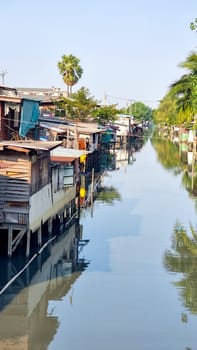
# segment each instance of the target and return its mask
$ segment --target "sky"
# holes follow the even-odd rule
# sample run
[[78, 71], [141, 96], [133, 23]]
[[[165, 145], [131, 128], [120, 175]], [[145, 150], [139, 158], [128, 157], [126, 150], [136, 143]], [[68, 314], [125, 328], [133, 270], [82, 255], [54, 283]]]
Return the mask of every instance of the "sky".
[[[179, 66], [197, 46], [197, 33], [190, 30], [190, 24], [197, 16], [197, 0], [71, 0], [0, 0], [0, 28], [1, 38], [0, 61], [0, 73], [7, 71], [4, 81], [5, 86], [15, 87], [46, 88], [56, 87], [67, 90], [59, 71], [57, 65], [63, 55], [71, 54], [79, 58], [83, 71], [82, 77], [73, 89], [74, 92], [83, 87], [87, 88], [92, 96], [101, 103], [114, 104], [125, 106], [136, 101], [140, 101], [152, 108], [156, 108], [160, 100], [164, 97], [172, 83], [180, 78], [186, 72]], [[0, 86], [3, 80], [0, 75]]]

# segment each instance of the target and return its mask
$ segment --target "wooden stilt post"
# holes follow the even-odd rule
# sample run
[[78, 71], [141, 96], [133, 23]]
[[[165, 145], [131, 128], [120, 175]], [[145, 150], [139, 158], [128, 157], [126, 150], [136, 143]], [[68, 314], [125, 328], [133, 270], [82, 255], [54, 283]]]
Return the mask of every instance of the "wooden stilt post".
[[76, 149], [80, 148], [78, 146], [78, 134], [77, 125], [75, 125], [74, 130], [74, 148]]
[[70, 257], [70, 253], [69, 249], [66, 253], [66, 257], [69, 261]]
[[62, 232], [63, 231], [64, 217], [63, 213], [60, 213], [59, 217], [60, 225], [60, 231]]
[[42, 243], [42, 223], [38, 230], [38, 246], [40, 247]]
[[69, 212], [69, 220], [72, 216], [72, 205], [70, 201]]
[[[42, 243], [42, 221], [41, 224], [38, 230], [38, 247], [41, 247]], [[39, 254], [38, 259], [38, 264], [40, 270], [41, 267], [41, 254]]]
[[91, 199], [91, 216], [93, 216], [93, 202], [94, 188], [94, 168], [92, 168], [92, 172], [91, 187], [91, 195], [90, 193], [91, 197], [90, 196]]
[[70, 148], [70, 136], [69, 129], [67, 129], [67, 143], [66, 147], [69, 148]]
[[62, 212], [60, 215], [60, 224], [63, 224], [64, 220], [64, 214]]
[[7, 265], [7, 278], [9, 282], [12, 277], [12, 261], [10, 258]]
[[11, 257], [12, 255], [12, 242], [13, 234], [13, 230], [11, 225], [9, 225], [8, 230], [8, 257]]
[[25, 271], [26, 278], [26, 282], [29, 286], [30, 280], [30, 275], [29, 266]]
[[28, 228], [27, 233], [27, 237], [26, 252], [26, 256], [27, 258], [30, 254], [30, 244], [31, 236], [31, 232]]
[[48, 230], [49, 236], [52, 236], [52, 219], [51, 217], [48, 221]]

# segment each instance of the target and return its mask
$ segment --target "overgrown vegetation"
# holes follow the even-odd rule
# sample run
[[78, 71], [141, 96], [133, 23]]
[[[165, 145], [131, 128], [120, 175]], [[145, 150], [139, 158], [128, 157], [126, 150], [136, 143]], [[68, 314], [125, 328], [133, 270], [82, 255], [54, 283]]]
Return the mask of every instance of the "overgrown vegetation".
[[[154, 113], [154, 120], [156, 124], [160, 123], [164, 123], [168, 125], [175, 125], [188, 127], [193, 121], [194, 127], [196, 123], [197, 109], [197, 51], [192, 51], [183, 62], [179, 64], [180, 67], [185, 69], [186, 73], [181, 76], [180, 79], [171, 84], [167, 93], [161, 101], [158, 108]], [[197, 17], [195, 21], [190, 24], [190, 29], [197, 31]]]

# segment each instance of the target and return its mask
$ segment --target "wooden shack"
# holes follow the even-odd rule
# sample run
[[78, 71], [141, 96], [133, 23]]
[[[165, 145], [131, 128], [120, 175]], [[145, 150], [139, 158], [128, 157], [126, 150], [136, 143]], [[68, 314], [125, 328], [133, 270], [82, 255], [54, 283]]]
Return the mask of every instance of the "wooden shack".
[[62, 144], [58, 141], [48, 142], [27, 140], [29, 141], [5, 141], [0, 143], [0, 247], [7, 251], [8, 256], [11, 256], [22, 240], [25, 235], [26, 241], [26, 255], [28, 256], [30, 252], [30, 244], [31, 236], [34, 232], [38, 232], [37, 240], [40, 247], [42, 243], [42, 231], [43, 225], [48, 225], [48, 232], [51, 232], [52, 220], [56, 218], [64, 215], [65, 208], [68, 207], [70, 202], [75, 200], [76, 190], [74, 182], [70, 189], [64, 187], [64, 179], [54, 175], [56, 169], [52, 165], [50, 158], [50, 151]]
[[19, 117], [21, 110], [21, 99], [17, 94], [17, 93], [16, 89], [4, 86], [0, 86], [0, 140], [3, 140], [16, 139], [17, 135], [18, 135], [19, 123]]

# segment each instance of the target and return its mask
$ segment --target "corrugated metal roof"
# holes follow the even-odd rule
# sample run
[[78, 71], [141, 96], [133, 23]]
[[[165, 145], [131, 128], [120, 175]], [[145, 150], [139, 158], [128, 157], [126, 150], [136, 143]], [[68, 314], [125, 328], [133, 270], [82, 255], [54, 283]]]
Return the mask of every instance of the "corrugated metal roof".
[[55, 118], [54, 120], [51, 118], [39, 118], [40, 124], [41, 127], [45, 127], [49, 129], [51, 129], [55, 127], [57, 127], [63, 131], [69, 130], [74, 132], [75, 131], [82, 134], [89, 135], [93, 133], [101, 133], [104, 131], [100, 128], [99, 128], [97, 124], [86, 123], [80, 122], [73, 122], [73, 125], [71, 125], [71, 123], [65, 121], [65, 123], [61, 123], [61, 119]]
[[59, 128], [61, 127], [56, 126], [56, 124], [54, 125], [50, 125], [49, 123], [45, 123], [41, 122], [40, 125], [40, 127], [51, 130], [52, 131], [59, 133], [65, 133], [65, 129]]
[[65, 148], [61, 146], [58, 147], [50, 152], [52, 158], [53, 157], [60, 157], [64, 158], [68, 157], [73, 158], [79, 158], [83, 155], [85, 155], [89, 153], [92, 153], [85, 150], [81, 150]]
[[49, 151], [61, 145], [62, 143], [62, 141], [44, 141], [30, 140], [26, 140], [24, 141], [21, 140], [17, 141], [4, 141], [0, 142], [0, 148], [3, 148], [7, 146], [24, 148], [29, 149], [43, 150], [47, 150]]

